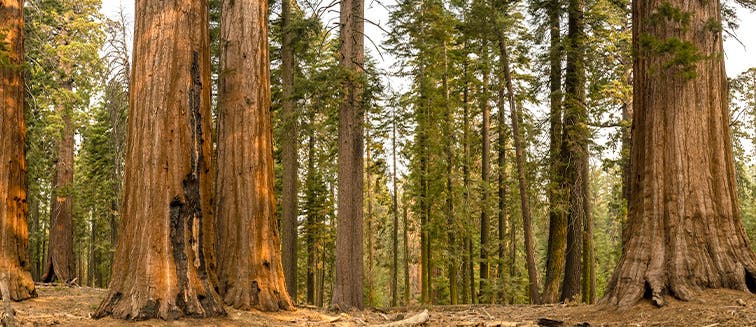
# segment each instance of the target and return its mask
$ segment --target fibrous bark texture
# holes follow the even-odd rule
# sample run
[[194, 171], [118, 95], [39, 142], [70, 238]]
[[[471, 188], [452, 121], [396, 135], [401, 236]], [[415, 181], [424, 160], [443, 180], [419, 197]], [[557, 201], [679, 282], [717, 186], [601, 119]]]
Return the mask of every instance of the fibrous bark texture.
[[138, 0], [135, 7], [134, 61], [130, 98], [130, 108], [122, 218], [109, 291], [93, 316], [100, 317], [111, 315], [116, 318], [138, 320], [154, 318], [175, 319], [182, 317], [207, 317], [225, 315], [221, 300], [215, 290], [215, 268], [214, 255], [215, 225], [213, 209], [210, 127], [210, 77], [208, 11], [206, 0], [176, 0], [172, 1]]
[[[633, 2], [634, 66], [634, 94], [629, 214], [623, 237], [624, 243], [623, 253], [602, 302], [621, 306], [632, 305], [645, 295], [658, 305], [663, 305], [666, 294], [684, 300], [692, 299], [697, 291], [706, 288], [728, 288], [756, 292], [756, 256], [750, 249], [737, 205], [733, 159], [729, 129], [727, 80], [724, 66], [721, 29], [710, 28], [721, 21], [719, 1], [637, 0]], [[662, 44], [682, 44], [696, 54], [680, 60], [679, 53], [660, 51]]]
[[363, 258], [362, 252], [363, 244], [363, 157], [364, 153], [363, 136], [362, 80], [364, 57], [364, 0], [342, 0], [340, 7], [340, 46], [339, 53], [340, 65], [347, 75], [342, 85], [343, 91], [339, 111], [338, 137], [339, 141], [338, 156], [338, 217], [336, 243], [336, 270], [332, 304], [342, 309], [359, 308], [363, 307]]
[[[67, 283], [75, 279], [75, 270], [73, 246], [73, 203], [72, 199], [74, 152], [74, 129], [72, 117], [72, 108], [62, 99], [60, 103], [56, 104], [56, 111], [60, 116], [63, 122], [63, 127], [57, 146], [58, 150], [55, 168], [54, 194], [51, 198], [50, 215], [49, 248], [46, 263], [45, 273], [42, 277], [43, 282], [53, 282], [57, 280]], [[72, 92], [72, 84], [70, 80], [62, 83], [61, 87], [68, 92]]]
[[26, 130], [24, 116], [24, 86], [22, 73], [24, 28], [22, 0], [0, 0], [0, 30], [5, 38], [1, 40], [7, 47], [0, 55], [0, 262], [0, 276], [7, 278], [9, 298], [15, 302], [37, 296], [32, 278], [28, 247], [28, 228], [26, 217], [28, 210], [26, 188], [26, 163], [24, 151], [26, 139]]
[[586, 106], [585, 73], [585, 63], [584, 0], [569, 0], [568, 5], [568, 27], [566, 60], [563, 135], [561, 152], [564, 159], [564, 180], [568, 206], [566, 236], [566, 246], [564, 276], [560, 300], [576, 300], [581, 293], [583, 241], [583, 228], [585, 222], [590, 214], [588, 144], [590, 133], [587, 126], [588, 120], [588, 114]]
[[225, 0], [222, 4], [221, 31], [221, 74], [219, 88], [218, 175], [217, 180], [218, 246], [219, 292], [224, 298], [225, 303], [239, 309], [247, 310], [254, 308], [265, 311], [273, 311], [294, 309], [287, 291], [280, 253], [281, 243], [275, 216], [274, 185], [274, 171], [270, 109], [270, 76], [268, 51], [267, 0]]
[[282, 34], [281, 53], [282, 105], [281, 113], [284, 127], [284, 132], [282, 136], [282, 160], [283, 170], [282, 183], [282, 220], [281, 224], [283, 265], [287, 289], [292, 298], [296, 301], [297, 291], [297, 251], [298, 183], [298, 123], [293, 94], [294, 48], [293, 50], [291, 21], [292, 3], [296, 0], [282, 0], [281, 5], [281, 24]]
[[563, 163], [561, 151], [562, 137], [562, 61], [560, 20], [561, 10], [560, 0], [549, 0], [547, 10], [549, 19], [550, 39], [549, 57], [550, 65], [550, 112], [549, 116], [550, 124], [549, 169], [550, 180], [548, 189], [549, 207], [549, 233], [547, 251], [545, 280], [542, 294], [540, 299], [542, 303], [552, 303], [557, 302], [565, 264], [566, 236], [567, 231], [566, 206], [564, 202]]

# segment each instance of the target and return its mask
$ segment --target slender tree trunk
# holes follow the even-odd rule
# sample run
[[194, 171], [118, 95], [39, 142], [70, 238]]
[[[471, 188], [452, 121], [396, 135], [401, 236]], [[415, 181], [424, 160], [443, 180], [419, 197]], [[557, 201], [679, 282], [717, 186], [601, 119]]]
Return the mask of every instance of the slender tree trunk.
[[[475, 293], [475, 284], [472, 247], [472, 232], [469, 224], [472, 220], [469, 207], [471, 202], [470, 187], [470, 163], [471, 159], [470, 148], [470, 119], [469, 96], [469, 63], [466, 55], [463, 64], [464, 77], [463, 102], [463, 143], [464, 151], [463, 174], [463, 181], [464, 197], [465, 201], [468, 205], [464, 206], [465, 231], [463, 244], [464, 248], [463, 261], [463, 303], [474, 303], [476, 298]], [[465, 49], [467, 46], [467, 41], [465, 41]]]
[[[711, 29], [711, 23], [721, 23], [720, 1], [699, 2], [636, 0], [633, 4], [634, 85], [630, 197], [628, 219], [624, 235], [623, 254], [608, 286], [603, 302], [620, 306], [632, 305], [646, 295], [657, 305], [664, 305], [666, 294], [685, 301], [694, 298], [698, 290], [709, 288], [727, 288], [756, 292], [756, 254], [751, 250], [738, 208], [728, 112], [728, 95], [721, 29]], [[677, 54], [660, 51], [654, 44], [682, 44], [695, 53], [684, 61], [674, 61]], [[690, 19], [680, 20], [660, 15], [661, 7], [673, 12], [681, 12]]]
[[445, 129], [447, 134], [445, 138], [446, 166], [446, 209], [448, 234], [449, 282], [450, 304], [454, 305], [458, 303], [457, 257], [456, 234], [458, 231], [456, 222], [454, 218], [453, 189], [453, 159], [454, 155], [453, 151], [454, 137], [454, 126], [453, 122], [454, 118], [452, 107], [450, 103], [450, 94], [448, 82], [448, 56], [446, 43], [444, 43], [444, 69], [443, 84], [445, 100], [446, 122]]
[[[72, 201], [74, 150], [74, 136], [75, 130], [73, 125], [72, 110], [71, 105], [65, 102], [56, 104], [56, 111], [60, 116], [63, 122], [63, 126], [60, 137], [57, 141], [57, 158], [55, 164], [54, 194], [51, 198], [50, 215], [49, 247], [45, 272], [42, 278], [43, 282], [52, 282], [58, 280], [67, 283], [76, 278], [76, 269], [74, 260], [73, 241], [72, 212], [73, 208]], [[62, 83], [61, 88], [67, 92], [72, 92], [72, 83], [70, 79]]]
[[88, 253], [87, 276], [87, 284], [91, 287], [95, 287], [95, 274], [96, 268], [98, 264], [95, 252], [95, 248], [97, 228], [97, 224], [93, 216], [90, 222], [91, 227]]
[[490, 164], [490, 108], [488, 102], [489, 81], [488, 42], [484, 41], [482, 46], [483, 76], [483, 84], [479, 98], [481, 103], [482, 117], [481, 135], [482, 141], [481, 176], [482, 191], [481, 204], [480, 233], [480, 244], [481, 248], [480, 259], [480, 283], [478, 296], [480, 303], [485, 303], [490, 300], [490, 290], [488, 285], [489, 271], [488, 247], [489, 245], [489, 220], [488, 211]]
[[583, 248], [582, 260], [583, 264], [582, 271], [582, 301], [585, 303], [591, 304], [595, 303], [596, 292], [595, 285], [595, 258], [593, 242], [593, 221], [592, 216], [590, 213], [590, 198], [586, 197], [587, 206], [588, 206], [587, 212], [584, 216], [584, 228], [582, 236]]
[[[620, 132], [621, 138], [620, 166], [622, 177], [622, 203], [626, 211], [630, 200], [630, 185], [631, 181], [630, 170], [630, 161], [632, 142], [631, 138], [632, 130], [633, 95], [629, 94], [622, 105], [622, 121], [623, 125]], [[625, 80], [628, 85], [632, 85], [633, 81], [633, 77], [632, 66], [628, 65], [629, 67], [625, 70], [624, 75]], [[626, 221], [626, 213], [620, 221], [623, 231]], [[633, 59], [628, 56], [627, 61], [629, 62]], [[630, 22], [627, 22], [627, 28], [630, 28]]]
[[531, 215], [528, 194], [528, 185], [525, 172], [525, 157], [521, 131], [519, 126], [522, 114], [515, 98], [512, 80], [509, 55], [504, 31], [500, 30], [498, 34], [499, 42], [501, 63], [504, 74], [509, 103], [512, 126], [513, 143], [515, 148], [516, 164], [517, 169], [524, 237], [526, 262], [529, 280], [529, 293], [530, 301], [533, 305], [539, 303], [538, 278], [538, 273], [535, 261], [534, 246], [534, 237], [532, 232]]
[[371, 164], [372, 160], [370, 148], [371, 141], [370, 130], [372, 127], [369, 120], [369, 115], [365, 113], [365, 149], [366, 155], [365, 174], [365, 178], [367, 182], [366, 191], [367, 213], [366, 226], [367, 265], [366, 264], [367, 271], [366, 276], [367, 304], [370, 308], [374, 306], [374, 273], [373, 269], [374, 265], [373, 233], [373, 210], [372, 183]]
[[[313, 208], [307, 207], [307, 222], [305, 227], [307, 248], [307, 265], [306, 288], [306, 299], [308, 304], [315, 304], [316, 290], [316, 281], [318, 257], [316, 242], [320, 237], [316, 236], [318, 215], [314, 212]], [[313, 124], [315, 119], [314, 110], [310, 110], [309, 118], [310, 126], [308, 133], [308, 144], [307, 148], [308, 154], [307, 165], [308, 183], [314, 180], [315, 170], [315, 133]], [[315, 187], [308, 184], [308, 188]]]
[[132, 81], [122, 218], [109, 290], [93, 317], [112, 316], [116, 318], [137, 320], [159, 318], [168, 320], [183, 317], [211, 317], [225, 314], [220, 298], [215, 291], [215, 223], [213, 209], [213, 168], [211, 162], [210, 115], [210, 72], [207, 0], [180, 0], [168, 3], [148, 0], [137, 0], [135, 7], [134, 58]]
[[270, 79], [267, 32], [267, 1], [226, 0], [222, 2], [221, 31], [221, 72], [219, 87], [218, 173], [217, 178], [218, 250], [219, 292], [224, 298], [225, 303], [239, 309], [247, 310], [254, 308], [264, 311], [273, 311], [294, 309], [286, 287], [281, 257], [278, 251], [281, 247], [275, 214], [272, 132], [270, 114]]
[[324, 303], [325, 285], [325, 280], [326, 272], [331, 270], [327, 268], [328, 266], [326, 252], [321, 249], [318, 253], [320, 257], [319, 262], [319, 267], [317, 273], [317, 282], [315, 304], [318, 307], [323, 307]]
[[391, 278], [390, 286], [391, 306], [393, 307], [397, 306], [398, 290], [397, 286], [398, 280], [398, 228], [399, 221], [398, 214], [398, 196], [397, 173], [397, 154], [396, 150], [397, 146], [397, 123], [396, 108], [392, 108], [392, 113], [392, 186], [393, 190], [392, 195], [392, 214], [393, 218], [392, 229], [392, 255]]
[[[120, 73], [116, 79], [110, 82], [114, 85], [109, 88], [111, 100], [106, 104], [110, 122], [112, 127], [111, 142], [114, 149], [112, 177], [116, 181], [114, 188], [115, 198], [111, 200], [111, 211], [108, 215], [110, 234], [110, 243], [114, 248], [117, 244], [119, 219], [118, 213], [121, 207], [123, 185], [126, 135], [127, 129], [126, 118], [129, 105], [129, 93], [131, 73], [130, 53], [128, 49], [128, 30], [129, 22], [123, 8], [120, 8], [119, 17], [117, 24], [120, 40], [109, 43], [115, 49], [118, 60], [118, 65], [110, 69], [117, 69]], [[112, 253], [109, 257], [110, 263], [114, 262]], [[108, 92], [106, 88], [106, 98]]]
[[587, 128], [587, 110], [585, 106], [585, 88], [584, 45], [585, 40], [583, 12], [584, 0], [570, 0], [568, 6], [567, 64], [565, 78], [565, 103], [562, 150], [565, 164], [565, 179], [569, 192], [569, 207], [567, 219], [566, 258], [564, 282], [562, 289], [561, 300], [576, 300], [581, 293], [582, 263], [584, 224], [590, 214], [588, 180], [589, 176], [588, 145], [589, 132]]
[[419, 197], [420, 223], [421, 270], [420, 274], [421, 292], [421, 303], [426, 304], [430, 303], [431, 283], [431, 276], [430, 272], [431, 268], [430, 235], [430, 221], [429, 184], [429, 168], [430, 154], [428, 148], [430, 116], [430, 100], [425, 93], [426, 87], [425, 70], [423, 66], [420, 68], [421, 92], [421, 103], [417, 111], [417, 146], [419, 149], [420, 172], [419, 181], [420, 193]]
[[505, 294], [504, 287], [508, 286], [505, 281], [505, 268], [507, 233], [507, 212], [506, 208], [507, 192], [506, 155], [506, 117], [504, 109], [505, 96], [503, 86], [499, 88], [498, 114], [498, 208], [498, 235], [497, 282], [499, 286], [499, 291], [497, 295], [497, 300], [503, 303]]
[[[517, 238], [516, 221], [514, 216], [510, 216], [509, 223], [510, 228], [509, 233], [510, 254], [509, 271], [509, 280], [511, 281], [515, 280], [517, 273]], [[515, 303], [515, 293], [511, 291], [510, 298], [510, 303]]]
[[560, 0], [551, 0], [548, 5], [550, 36], [549, 58], [550, 62], [550, 112], [549, 116], [550, 124], [549, 169], [550, 182], [548, 190], [549, 204], [549, 235], [547, 249], [546, 273], [543, 292], [540, 299], [542, 303], [553, 303], [558, 300], [560, 283], [563, 277], [565, 264], [566, 236], [567, 231], [565, 194], [563, 178], [563, 159], [561, 151], [562, 137], [562, 62], [561, 29], [560, 25], [561, 5]]
[[408, 239], [409, 241], [409, 231], [408, 212], [408, 208], [405, 203], [403, 206], [403, 242], [404, 276], [404, 282], [403, 305], [410, 305], [410, 296], [411, 292], [410, 285], [409, 262], [409, 255], [410, 257]]
[[26, 126], [24, 116], [24, 86], [23, 77], [24, 49], [24, 33], [23, 0], [0, 0], [0, 30], [4, 32], [1, 40], [5, 47], [0, 55], [8, 60], [0, 64], [0, 203], [4, 204], [0, 208], [0, 279], [6, 280], [9, 300], [19, 301], [37, 296], [31, 273], [31, 264], [28, 251], [29, 243], [29, 233], [26, 217], [28, 210], [27, 197], [25, 147], [26, 143]]
[[283, 171], [282, 182], [283, 186], [282, 193], [282, 257], [287, 291], [296, 303], [297, 293], [297, 253], [298, 179], [298, 126], [297, 117], [293, 95], [293, 83], [294, 53], [292, 42], [291, 22], [292, 0], [281, 0], [281, 25], [282, 33], [281, 56], [282, 92], [282, 109], [281, 113], [285, 132], [282, 135], [282, 159]]
[[[41, 254], [42, 251], [41, 240], [36, 240], [29, 243], [29, 250], [31, 254], [31, 271], [32, 278], [35, 282], [39, 280], [42, 272], [42, 262], [44, 258]], [[28, 201], [30, 210], [29, 216], [31, 220], [29, 223], [29, 228], [26, 235], [33, 234], [40, 229], [40, 209], [39, 207], [40, 203], [33, 195], [32, 197], [28, 197]]]
[[336, 242], [336, 278], [334, 287], [332, 304], [343, 310], [354, 308], [361, 309], [363, 305], [363, 219], [363, 118], [364, 110], [362, 104], [364, 49], [364, 0], [342, 0], [340, 6], [340, 65], [348, 74], [342, 84], [343, 92], [339, 109], [338, 188], [338, 218]]

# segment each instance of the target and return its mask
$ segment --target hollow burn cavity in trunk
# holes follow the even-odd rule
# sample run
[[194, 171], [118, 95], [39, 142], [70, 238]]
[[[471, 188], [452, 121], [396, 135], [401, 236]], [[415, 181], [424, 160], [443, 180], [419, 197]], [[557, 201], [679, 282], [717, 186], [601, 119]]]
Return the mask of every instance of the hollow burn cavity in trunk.
[[756, 272], [751, 272], [746, 268], [745, 274], [745, 278], [747, 289], [752, 293], [756, 294]]

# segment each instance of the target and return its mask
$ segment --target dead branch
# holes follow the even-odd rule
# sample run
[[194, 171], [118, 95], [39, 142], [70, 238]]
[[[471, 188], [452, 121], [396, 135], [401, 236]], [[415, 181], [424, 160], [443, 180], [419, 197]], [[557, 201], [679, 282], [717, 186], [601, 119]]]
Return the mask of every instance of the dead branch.
[[430, 318], [429, 312], [426, 308], [424, 311], [418, 314], [406, 319], [390, 323], [385, 324], [375, 325], [372, 327], [405, 327], [422, 325], [428, 322]]

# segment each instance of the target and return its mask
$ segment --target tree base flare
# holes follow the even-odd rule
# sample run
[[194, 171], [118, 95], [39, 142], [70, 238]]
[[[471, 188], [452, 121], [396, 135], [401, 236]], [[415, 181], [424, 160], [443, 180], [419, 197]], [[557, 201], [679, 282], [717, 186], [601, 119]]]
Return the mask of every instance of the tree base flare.
[[[0, 293], [0, 299], [4, 300], [6, 296], [11, 300], [16, 302], [37, 297], [37, 294], [34, 283], [29, 272], [18, 268], [5, 269], [5, 272], [0, 273], [0, 283], [3, 289]], [[1, 272], [4, 269], [0, 269]]]
[[231, 288], [226, 291], [224, 299], [226, 304], [240, 310], [250, 310], [253, 308], [266, 312], [287, 311], [295, 310], [289, 297], [276, 290], [268, 288], [260, 288], [257, 282], [253, 281], [249, 287], [243, 286], [236, 286]]
[[137, 321], [151, 319], [176, 320], [184, 317], [195, 318], [206, 318], [227, 316], [224, 308], [215, 294], [206, 295], [200, 294], [189, 295], [190, 292], [180, 292], [173, 301], [169, 301], [158, 299], [154, 299], [141, 294], [135, 294], [129, 297], [124, 297], [122, 293], [110, 291], [108, 295], [102, 302], [92, 317], [96, 319], [102, 318], [106, 316], [111, 316], [116, 319], [131, 320]]
[[643, 298], [649, 299], [654, 306], [661, 307], [667, 303], [665, 298], [669, 296], [682, 301], [689, 301], [695, 298], [699, 292], [707, 288], [712, 289], [720, 288], [737, 290], [756, 294], [756, 260], [750, 249], [746, 249], [728, 260], [719, 261], [717, 265], [718, 269], [699, 270], [684, 266], [674, 266], [674, 262], [685, 262], [679, 260], [679, 254], [672, 257], [664, 270], [659, 266], [654, 267], [655, 262], [661, 263], [666, 260], [656, 259], [646, 262], [629, 254], [621, 260], [613, 277], [608, 286], [606, 295], [599, 303], [622, 307], [628, 307], [633, 305]]

